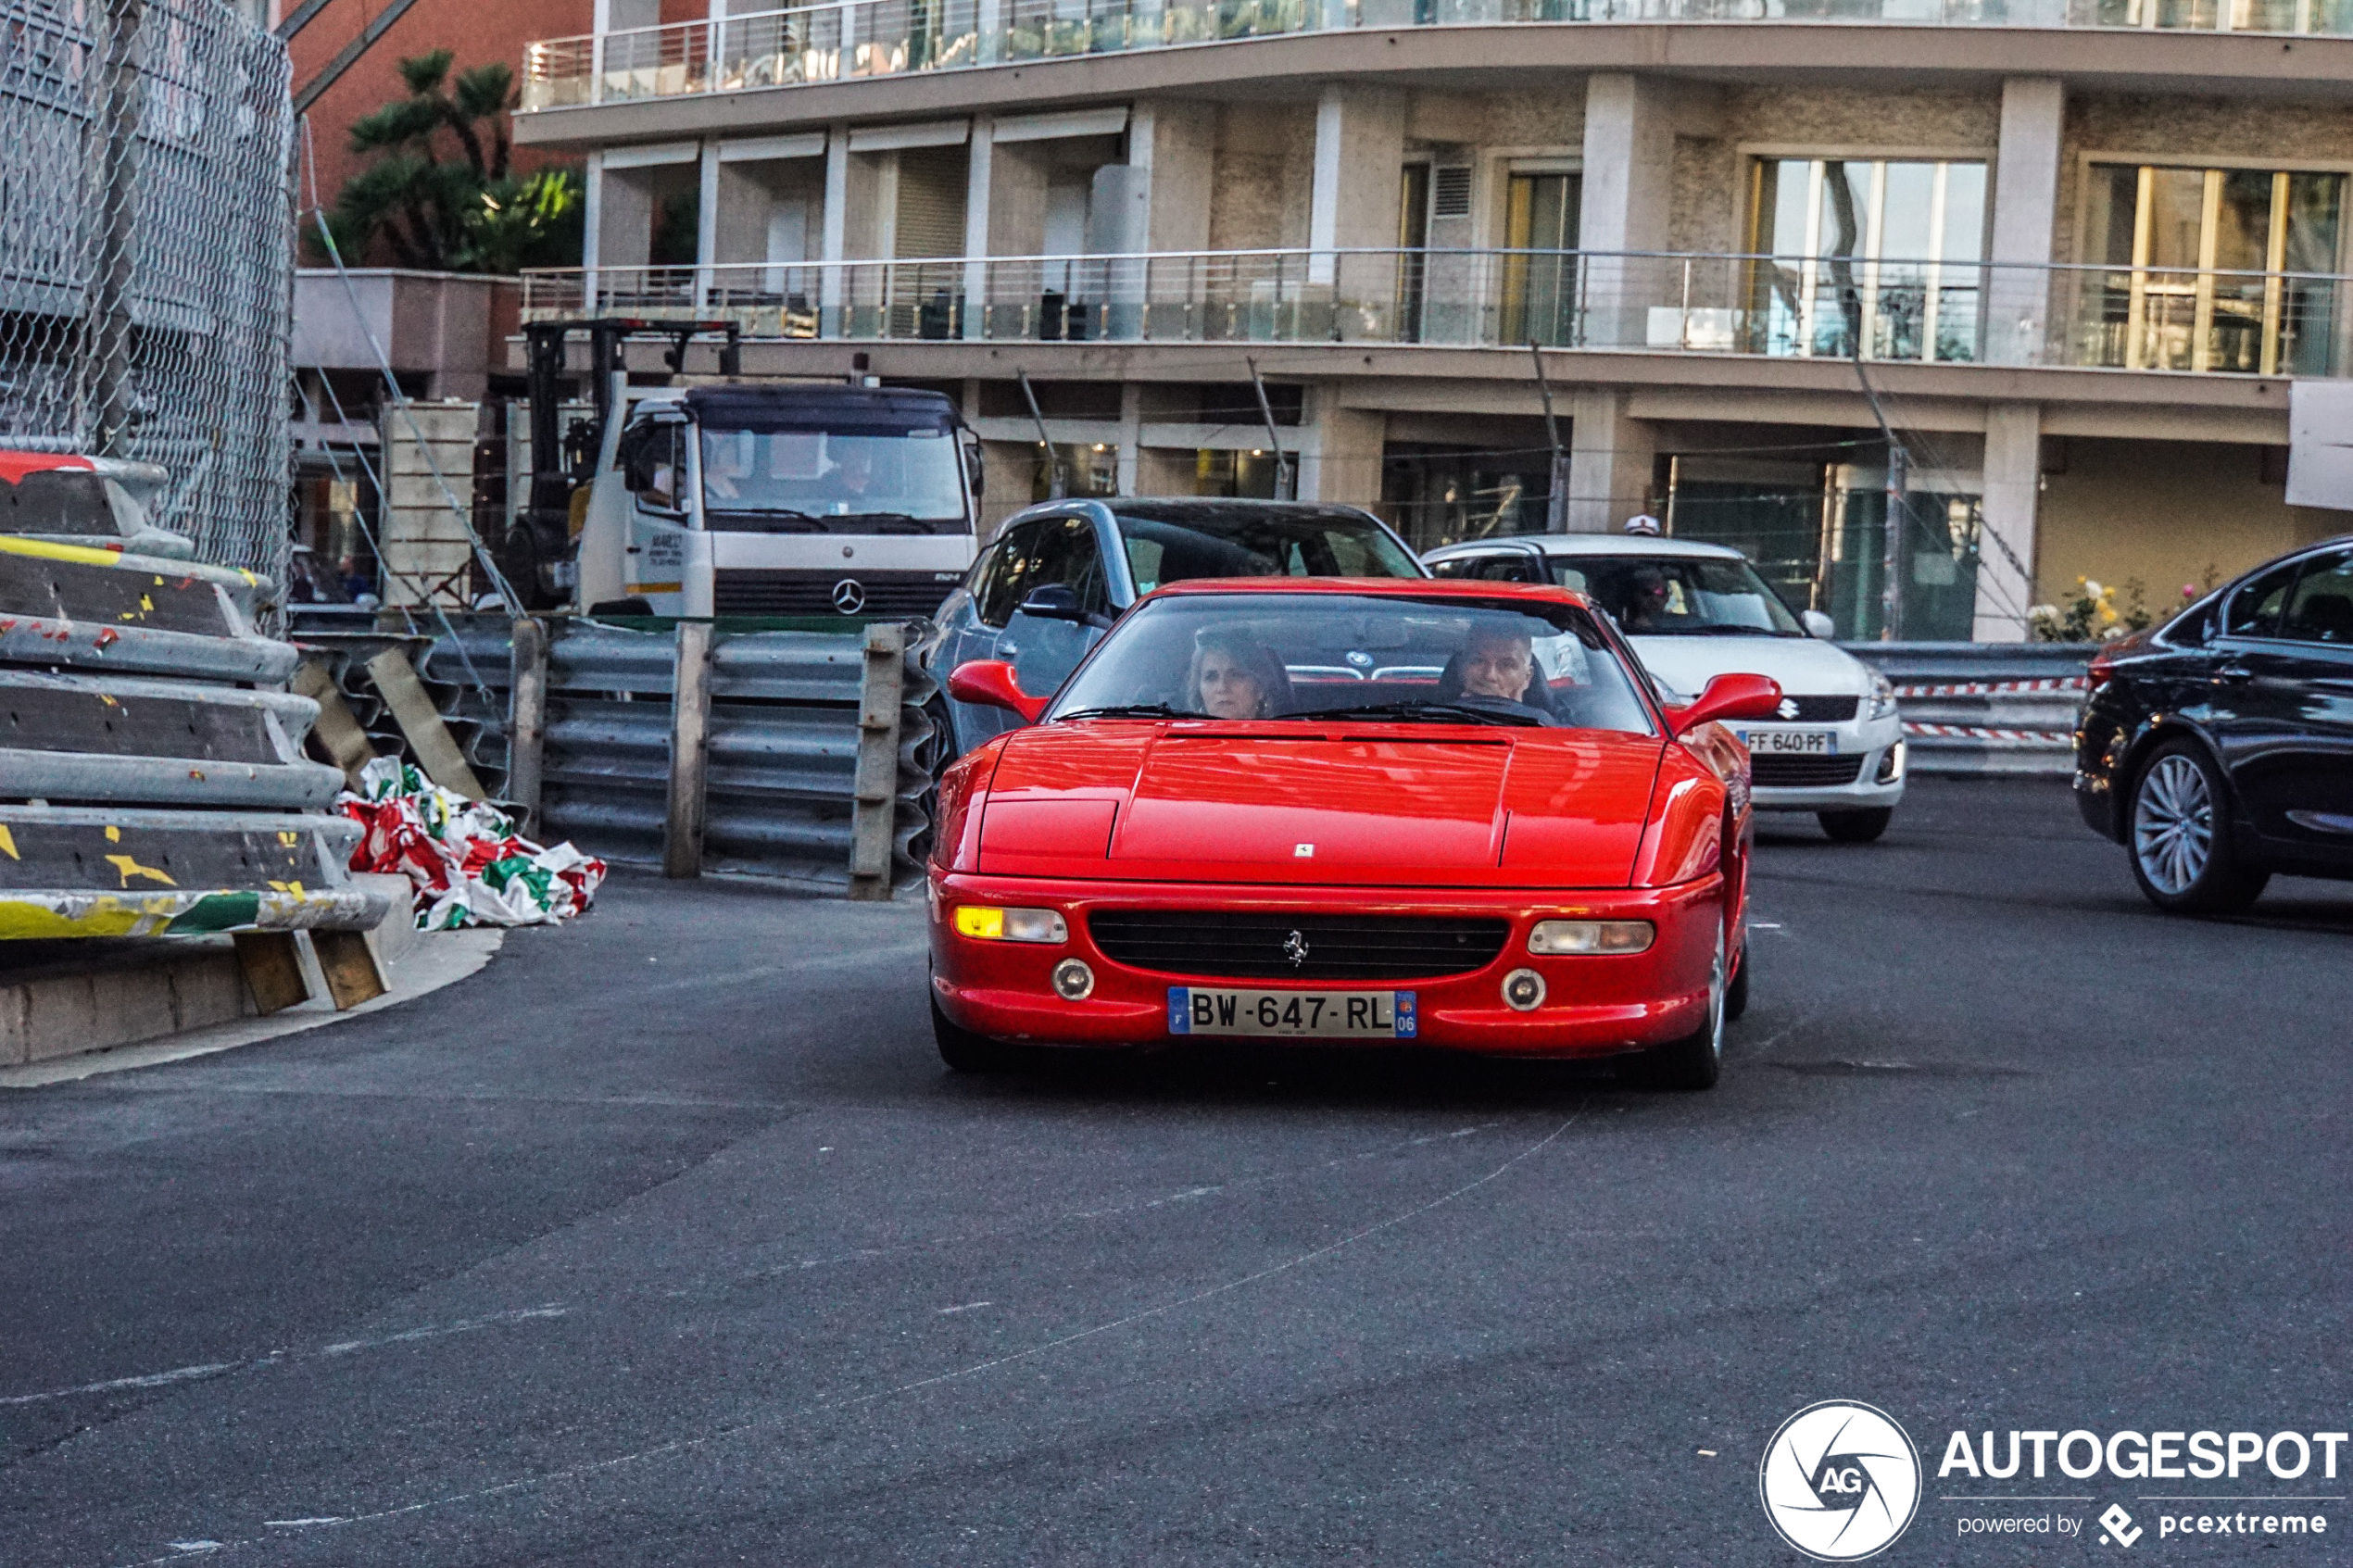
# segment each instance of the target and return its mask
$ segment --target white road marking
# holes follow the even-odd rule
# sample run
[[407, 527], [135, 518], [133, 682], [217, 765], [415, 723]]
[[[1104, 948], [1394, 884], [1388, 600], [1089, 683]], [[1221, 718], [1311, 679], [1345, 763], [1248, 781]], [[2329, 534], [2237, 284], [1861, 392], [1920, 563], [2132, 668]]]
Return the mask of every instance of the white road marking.
[[799, 1411], [745, 1421], [610, 1457], [584, 1461], [467, 1491], [427, 1498], [366, 1513], [310, 1523], [359, 1525], [471, 1503], [587, 1476], [670, 1455], [697, 1450], [740, 1435], [823, 1411], [850, 1410], [977, 1375], [1195, 1305], [1301, 1268], [1450, 1203], [1491, 1183], [1554, 1144], [1584, 1113], [1571, 1114], [1549, 1134], [1480, 1176], [1426, 1201], [1276, 1264], [1165, 1302], [1013, 1352], [861, 1396], [820, 1401]]
[[937, 1310], [937, 1315], [952, 1315], [994, 1305], [993, 1301], [982, 1300]]
[[275, 1351], [260, 1357], [214, 1363], [203, 1363], [160, 1372], [0, 1399], [0, 1407], [11, 1407], [86, 1395], [163, 1386], [287, 1361], [347, 1355], [355, 1351], [467, 1333], [502, 1324], [567, 1316], [571, 1308], [550, 1305], [497, 1313], [451, 1323], [426, 1326], [381, 1336], [339, 1342], [308, 1351]]

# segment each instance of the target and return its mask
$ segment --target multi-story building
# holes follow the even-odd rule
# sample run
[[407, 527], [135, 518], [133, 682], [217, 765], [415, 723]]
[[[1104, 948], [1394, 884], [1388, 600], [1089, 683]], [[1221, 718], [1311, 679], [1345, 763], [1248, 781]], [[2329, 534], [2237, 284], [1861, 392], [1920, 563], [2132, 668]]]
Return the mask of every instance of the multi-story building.
[[1146, 493], [1273, 493], [1375, 504], [1421, 546], [1486, 532], [1608, 528], [1650, 510], [1678, 533], [1741, 544], [1849, 635], [1877, 635], [1891, 564], [1905, 637], [2021, 637], [2032, 604], [2070, 593], [2077, 576], [2137, 581], [2151, 605], [2345, 523], [2286, 500], [2292, 383], [2353, 367], [2345, 188], [2353, 160], [2352, 12], [2345, 0], [881, 0], [680, 19], [645, 0], [598, 0], [598, 32], [531, 47], [518, 142], [589, 159], [588, 265], [531, 281], [526, 310], [734, 317], [750, 373], [878, 376], [951, 388], [992, 451], [991, 505], [1007, 510], [1046, 489], [1033, 396], [1063, 484]]

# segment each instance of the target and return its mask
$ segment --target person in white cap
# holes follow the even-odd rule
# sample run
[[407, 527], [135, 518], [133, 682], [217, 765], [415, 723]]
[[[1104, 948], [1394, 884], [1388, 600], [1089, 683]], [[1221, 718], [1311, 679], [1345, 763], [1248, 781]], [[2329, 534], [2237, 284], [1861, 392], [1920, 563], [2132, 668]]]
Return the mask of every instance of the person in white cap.
[[1628, 520], [1624, 526], [1624, 533], [1630, 535], [1655, 537], [1661, 534], [1661, 527], [1658, 518], [1645, 513], [1637, 515]]

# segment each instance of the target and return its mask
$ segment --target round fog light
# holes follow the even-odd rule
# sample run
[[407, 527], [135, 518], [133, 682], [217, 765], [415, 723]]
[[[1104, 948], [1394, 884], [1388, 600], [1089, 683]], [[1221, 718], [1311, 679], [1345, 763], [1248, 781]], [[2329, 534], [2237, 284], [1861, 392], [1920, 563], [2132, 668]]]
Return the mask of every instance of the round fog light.
[[1507, 975], [1503, 985], [1503, 997], [1509, 1007], [1521, 1011], [1532, 1010], [1542, 1003], [1546, 995], [1546, 985], [1541, 975], [1530, 969], [1517, 969]]
[[1063, 999], [1073, 1001], [1083, 1000], [1090, 995], [1096, 980], [1089, 966], [1077, 959], [1063, 960], [1054, 968], [1051, 978], [1054, 989]]

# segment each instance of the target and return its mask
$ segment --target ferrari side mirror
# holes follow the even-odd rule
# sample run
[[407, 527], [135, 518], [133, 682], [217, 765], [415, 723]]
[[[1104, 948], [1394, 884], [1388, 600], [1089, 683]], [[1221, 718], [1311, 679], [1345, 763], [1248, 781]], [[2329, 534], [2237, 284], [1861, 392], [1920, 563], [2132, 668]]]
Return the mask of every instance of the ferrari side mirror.
[[1832, 640], [1835, 636], [1835, 624], [1830, 616], [1818, 610], [1808, 609], [1803, 612], [1800, 619], [1807, 633], [1812, 637], [1822, 640]]
[[1779, 684], [1764, 676], [1745, 673], [1727, 673], [1715, 676], [1692, 705], [1668, 713], [1675, 734], [1680, 736], [1706, 722], [1727, 720], [1773, 718], [1784, 694]]
[[974, 706], [992, 707], [1013, 712], [1026, 723], [1035, 723], [1045, 709], [1049, 698], [1026, 695], [1019, 686], [1013, 664], [1000, 660], [974, 660], [958, 665], [950, 674], [946, 688], [950, 698]]

